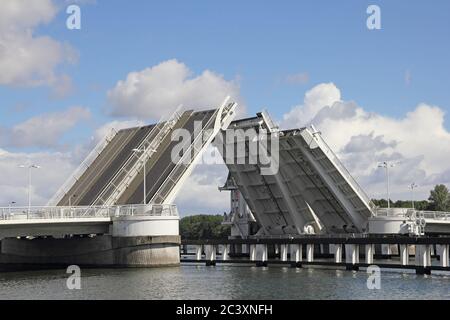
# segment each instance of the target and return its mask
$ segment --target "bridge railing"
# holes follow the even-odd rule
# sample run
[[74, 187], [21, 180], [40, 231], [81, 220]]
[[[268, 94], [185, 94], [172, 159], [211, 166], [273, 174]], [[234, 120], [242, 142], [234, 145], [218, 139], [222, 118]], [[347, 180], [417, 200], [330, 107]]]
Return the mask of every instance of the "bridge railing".
[[49, 220], [70, 219], [109, 218], [127, 216], [178, 216], [177, 205], [169, 204], [162, 205], [158, 204], [150, 204], [148, 205], [134, 205], [112, 206], [75, 206], [69, 207], [57, 206], [51, 207], [47, 206], [37, 207], [8, 207], [0, 208], [0, 221], [9, 220], [19, 221], [22, 220]]
[[417, 210], [410, 208], [389, 208], [391, 209], [383, 208], [377, 208], [375, 211], [375, 216], [386, 217], [397, 217], [414, 218], [418, 217], [423, 218], [427, 220], [433, 220], [450, 221], [450, 212], [434, 211], [429, 211]]
[[114, 139], [118, 132], [116, 129], [112, 128], [104, 138], [100, 141], [79, 166], [73, 173], [64, 183], [60, 188], [48, 202], [47, 205], [50, 206], [56, 206], [64, 197], [78, 180], [92, 164], [95, 160], [112, 140]]

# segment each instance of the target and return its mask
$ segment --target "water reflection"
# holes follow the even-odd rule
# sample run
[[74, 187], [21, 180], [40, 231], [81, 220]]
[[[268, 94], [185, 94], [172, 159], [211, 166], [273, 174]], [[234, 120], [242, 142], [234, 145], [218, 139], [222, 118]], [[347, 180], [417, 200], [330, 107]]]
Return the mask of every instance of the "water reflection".
[[367, 285], [367, 275], [364, 270], [359, 272], [352, 272], [341, 270], [314, 268], [293, 268], [274, 266], [260, 268], [247, 266], [224, 266], [206, 267], [202, 265], [185, 265], [180, 267], [149, 269], [82, 269], [82, 290], [72, 290], [66, 288], [67, 275], [64, 270], [0, 273], [0, 299], [420, 299], [449, 299], [450, 276], [446, 275], [418, 276], [410, 273], [392, 272], [381, 272], [381, 290], [368, 290]]

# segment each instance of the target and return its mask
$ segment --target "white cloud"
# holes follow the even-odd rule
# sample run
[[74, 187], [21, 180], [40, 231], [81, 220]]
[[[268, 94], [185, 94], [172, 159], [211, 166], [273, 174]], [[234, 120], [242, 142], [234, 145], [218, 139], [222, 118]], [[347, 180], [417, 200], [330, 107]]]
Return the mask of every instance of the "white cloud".
[[179, 192], [174, 202], [177, 204], [179, 212], [181, 216], [196, 214], [221, 214], [225, 211], [228, 212], [230, 208], [229, 199], [230, 196], [228, 192], [219, 192], [218, 187], [224, 184], [228, 174], [228, 170], [225, 165], [217, 165], [199, 164], [194, 170], [190, 177], [186, 180], [183, 186]]
[[[69, 152], [11, 152], [0, 148], [0, 207], [6, 206], [12, 201], [17, 202], [17, 205], [27, 205], [27, 200], [28, 184], [26, 171], [18, 166], [22, 164], [37, 164], [43, 168], [32, 171], [32, 203], [36, 205], [45, 205], [57, 190], [69, 177], [94, 147], [105, 135], [111, 128], [120, 129], [141, 125], [143, 123], [136, 121], [113, 121], [102, 126], [94, 132], [91, 140], [74, 146]], [[60, 116], [66, 118], [63, 122], [70, 121], [70, 117], [84, 117], [90, 115], [84, 108], [72, 108]], [[44, 128], [52, 124], [52, 120], [46, 119], [43, 124], [41, 119], [30, 121], [32, 129], [35, 134], [40, 134], [33, 128], [39, 128], [33, 124], [41, 123]], [[50, 118], [54, 120], [58, 118], [54, 113]]]
[[46, 85], [54, 88], [57, 97], [70, 93], [71, 83], [67, 75], [59, 74], [56, 70], [59, 65], [66, 63], [74, 63], [78, 57], [74, 49], [67, 44], [59, 42], [47, 36], [34, 36], [34, 29], [41, 24], [49, 23], [55, 16], [57, 9], [52, 0], [3, 0], [1, 4], [0, 17], [0, 71], [0, 85], [23, 86], [35, 86]]
[[121, 121], [116, 120], [110, 122], [103, 125], [95, 131], [93, 138], [94, 140], [98, 142], [106, 136], [113, 128], [117, 131], [128, 128], [147, 125], [142, 121], [135, 120], [131, 120]]
[[0, 184], [0, 206], [6, 206], [13, 201], [18, 205], [23, 206], [27, 205], [28, 179], [28, 170], [17, 167], [22, 164], [36, 164], [41, 166], [41, 168], [32, 170], [32, 205], [44, 205], [62, 183], [71, 173], [74, 169], [75, 165], [71, 160], [71, 153], [50, 152], [28, 153], [14, 153], [0, 149], [0, 178], [2, 182]]
[[400, 161], [400, 164], [391, 170], [391, 180], [392, 198], [398, 198], [409, 199], [410, 195], [407, 189], [407, 185], [414, 181], [421, 186], [419, 191], [421, 198], [426, 198], [434, 183], [450, 183], [450, 163], [447, 158], [450, 153], [450, 133], [444, 126], [445, 112], [438, 107], [422, 103], [403, 117], [398, 119], [369, 112], [353, 102], [342, 101], [340, 90], [332, 83], [318, 85], [306, 93], [304, 104], [293, 108], [290, 112], [284, 115], [282, 126], [287, 127], [302, 127], [312, 123], [319, 129], [330, 146], [335, 150], [351, 172], [363, 186], [370, 196], [377, 197], [385, 197], [385, 174], [383, 170], [376, 168], [379, 162], [387, 160]]
[[193, 76], [192, 72], [186, 65], [175, 60], [168, 60], [157, 65], [137, 72], [130, 72], [125, 79], [118, 82], [115, 87], [108, 92], [108, 98], [111, 105], [110, 113], [115, 116], [140, 117], [156, 120], [168, 115], [178, 106], [182, 104], [185, 108], [194, 109], [212, 108], [220, 104], [226, 96], [230, 95], [235, 101], [240, 102], [240, 111], [244, 109], [239, 92], [239, 87], [236, 81], [226, 81], [224, 77], [206, 69], [201, 75]]
[[2, 0], [0, 14], [0, 32], [4, 33], [7, 32], [11, 32], [22, 31], [22, 29], [32, 28], [42, 23], [47, 23], [51, 21], [55, 15], [57, 10], [52, 1], [50, 0]]
[[300, 124], [304, 125], [309, 123], [318, 112], [323, 108], [331, 105], [335, 102], [340, 101], [341, 97], [340, 92], [333, 83], [324, 83], [316, 86], [305, 94], [304, 104], [299, 106], [294, 107], [291, 111], [283, 116], [283, 125], [287, 127], [297, 126]]
[[86, 108], [82, 107], [73, 107], [64, 111], [45, 114], [31, 118], [10, 128], [3, 128], [0, 142], [2, 145], [18, 147], [55, 147], [63, 134], [75, 126], [79, 121], [89, 119], [90, 115], [90, 111]]

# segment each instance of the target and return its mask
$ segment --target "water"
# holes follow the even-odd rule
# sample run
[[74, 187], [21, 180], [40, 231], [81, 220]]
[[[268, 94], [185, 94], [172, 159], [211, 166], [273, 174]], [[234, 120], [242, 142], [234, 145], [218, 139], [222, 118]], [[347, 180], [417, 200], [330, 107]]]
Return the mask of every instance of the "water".
[[0, 299], [392, 299], [450, 299], [450, 275], [417, 276], [413, 273], [383, 271], [381, 275], [381, 290], [369, 290], [366, 285], [368, 276], [364, 271], [354, 272], [341, 270], [312, 268], [297, 269], [274, 266], [267, 268], [260, 268], [245, 266], [226, 266], [206, 267], [202, 265], [184, 265], [180, 267], [145, 269], [82, 269], [81, 290], [68, 290], [66, 285], [67, 275], [64, 270], [55, 270], [0, 273]]

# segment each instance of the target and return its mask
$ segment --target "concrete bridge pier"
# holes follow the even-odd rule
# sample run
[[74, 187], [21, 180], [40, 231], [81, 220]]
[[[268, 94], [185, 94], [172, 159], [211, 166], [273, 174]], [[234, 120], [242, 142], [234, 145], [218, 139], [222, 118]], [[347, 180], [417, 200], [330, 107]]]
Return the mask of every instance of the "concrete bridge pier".
[[409, 265], [409, 245], [400, 245], [400, 256], [401, 264], [404, 266]]
[[359, 267], [355, 265], [359, 264], [359, 245], [355, 244], [347, 244], [345, 245], [346, 265], [346, 269], [349, 270], [355, 270], [355, 271], [359, 270]]
[[268, 245], [266, 244], [257, 244], [256, 247], [256, 254], [258, 261], [257, 259], [256, 265], [258, 266], [262, 266], [266, 267], [267, 266], [268, 254]]
[[[47, 267], [74, 265], [94, 267], [120, 266], [125, 267], [144, 267], [175, 266], [180, 264], [180, 238], [178, 228], [179, 216], [125, 216], [112, 218], [109, 222], [98, 222], [105, 225], [107, 231], [109, 226], [109, 232], [102, 235], [87, 234], [71, 235], [60, 235], [47, 231], [49, 235], [34, 238], [16, 237], [8, 237], [1, 240], [0, 247], [0, 266], [14, 265]], [[58, 232], [58, 224], [53, 224], [52, 229]], [[78, 224], [77, 230], [82, 229], [82, 224]]]
[[302, 245], [298, 244], [291, 244], [290, 246], [290, 250], [291, 250], [290, 254], [291, 266], [299, 268], [303, 266], [301, 264], [302, 260]]
[[431, 262], [431, 258], [432, 246], [430, 245], [416, 245], [415, 249], [415, 253], [416, 267], [417, 265], [416, 272], [418, 274], [427, 274], [427, 275], [431, 274], [431, 268], [430, 270]]
[[439, 248], [439, 254], [441, 262], [441, 266], [444, 267], [449, 267], [449, 245], [440, 245]]

